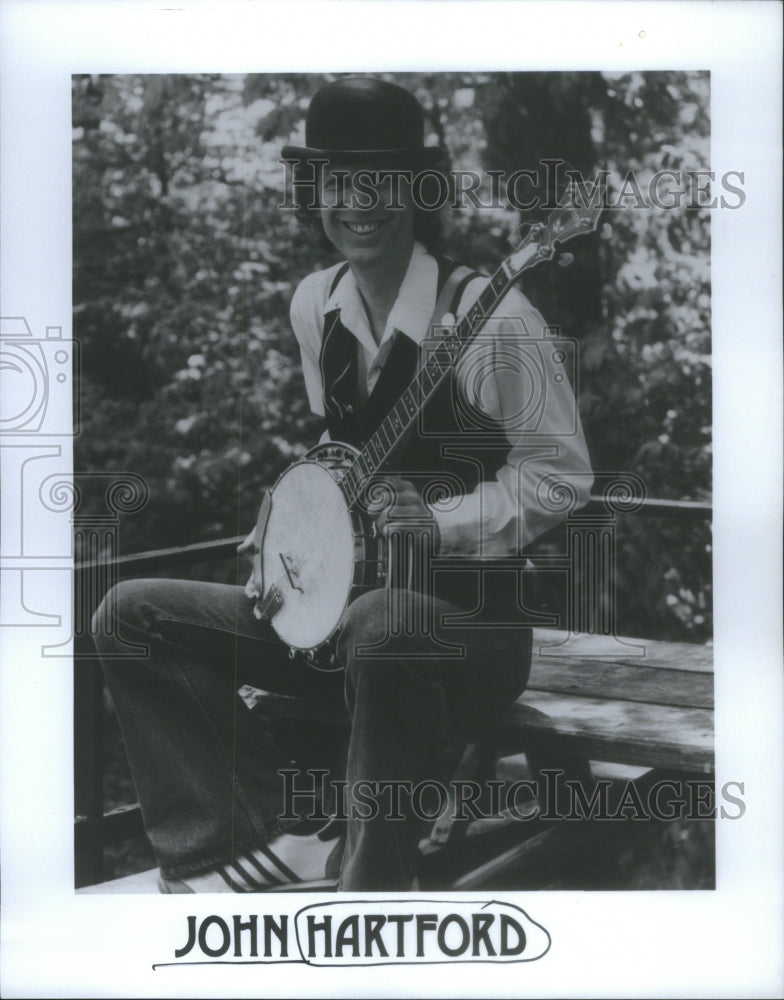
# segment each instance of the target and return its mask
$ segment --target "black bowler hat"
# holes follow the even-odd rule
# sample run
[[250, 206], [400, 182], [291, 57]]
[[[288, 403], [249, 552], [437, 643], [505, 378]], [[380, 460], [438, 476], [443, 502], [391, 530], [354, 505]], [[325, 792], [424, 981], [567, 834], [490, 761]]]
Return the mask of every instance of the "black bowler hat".
[[441, 147], [424, 146], [424, 116], [420, 104], [410, 92], [396, 85], [379, 79], [363, 77], [346, 77], [325, 85], [311, 99], [306, 118], [305, 147], [284, 145], [281, 157], [286, 160], [325, 159], [334, 162], [377, 163], [382, 166], [390, 163], [424, 167], [433, 165], [444, 157]]

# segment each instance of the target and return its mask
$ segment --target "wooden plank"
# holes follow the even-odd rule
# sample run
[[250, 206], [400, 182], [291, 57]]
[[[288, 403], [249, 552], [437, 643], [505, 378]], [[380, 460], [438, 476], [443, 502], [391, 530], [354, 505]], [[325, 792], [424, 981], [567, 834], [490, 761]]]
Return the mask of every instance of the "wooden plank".
[[[652, 769], [641, 765], [630, 765], [600, 761], [589, 761], [593, 779], [604, 779], [621, 782], [630, 782], [636, 780]], [[495, 778], [508, 782], [531, 779], [533, 775], [524, 752], [499, 758], [496, 764], [495, 773]]]
[[155, 894], [159, 892], [157, 883], [158, 875], [158, 868], [102, 883], [88, 886], [76, 890], [78, 894], [100, 894], [104, 895], [125, 894], [136, 894], [151, 893]]
[[[570, 634], [560, 630], [535, 628], [533, 632], [534, 646], [534, 658], [550, 661], [555, 659], [593, 657], [631, 666], [644, 666], [670, 670], [682, 670], [706, 673], [713, 673], [713, 646], [706, 644], [666, 642], [628, 637], [617, 637], [617, 642], [611, 637], [583, 634]], [[630, 648], [625, 650], [622, 643], [628, 644]], [[635, 649], [642, 649], [638, 655]]]
[[704, 709], [685, 708], [585, 697], [571, 697], [556, 693], [529, 691], [523, 695], [499, 724], [499, 735], [524, 751], [528, 748], [564, 750], [593, 759], [683, 770], [710, 771], [713, 767], [713, 713]]
[[[549, 827], [539, 832], [460, 877], [455, 881], [452, 890], [457, 891], [476, 891], [484, 888], [495, 879], [508, 875], [509, 870], [530, 859], [538, 859], [542, 852], [558, 835], [559, 827]], [[568, 832], [573, 834], [571, 828], [567, 828]]]
[[714, 703], [712, 674], [658, 668], [649, 666], [631, 666], [627, 664], [564, 657], [533, 661], [528, 690], [548, 691], [584, 696], [695, 708], [713, 708]]

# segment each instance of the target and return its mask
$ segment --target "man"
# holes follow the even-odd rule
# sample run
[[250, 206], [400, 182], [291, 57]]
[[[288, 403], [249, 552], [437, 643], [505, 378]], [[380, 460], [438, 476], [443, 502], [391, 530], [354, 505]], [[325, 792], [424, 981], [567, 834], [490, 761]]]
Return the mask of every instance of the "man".
[[[291, 661], [263, 608], [266, 586], [257, 569], [246, 589], [181, 581], [131, 581], [110, 592], [96, 615], [97, 643], [124, 737], [147, 831], [161, 866], [161, 889], [168, 892], [249, 891], [339, 873], [338, 887], [345, 890], [404, 890], [413, 886], [421, 825], [408, 795], [391, 804], [389, 783], [409, 787], [448, 778], [448, 751], [486, 725], [525, 688], [530, 665], [531, 631], [522, 626], [512, 575], [497, 594], [484, 571], [430, 574], [427, 584], [396, 602], [390, 589], [370, 590], [347, 607], [333, 648], [341, 673], [321, 673], [298, 657]], [[410, 93], [388, 82], [360, 77], [337, 80], [314, 95], [306, 120], [306, 147], [285, 147], [283, 157], [297, 162], [298, 194], [301, 216], [335, 247], [343, 262], [303, 279], [290, 306], [311, 408], [326, 419], [325, 438], [362, 447], [414, 377], [435, 312], [463, 314], [487, 282], [437, 255], [438, 229], [434, 214], [416, 202], [413, 175], [441, 159], [441, 150], [425, 146], [422, 108]], [[521, 367], [520, 336], [541, 337], [543, 320], [520, 293], [512, 291], [488, 322], [477, 350], [470, 350], [440, 387], [383, 471], [393, 499], [377, 517], [376, 530], [389, 538], [401, 523], [431, 522], [438, 553], [501, 558], [515, 554], [563, 515], [550, 511], [541, 497], [547, 482], [569, 480], [584, 500], [591, 479], [588, 460], [569, 382], [554, 375], [547, 351], [542, 356], [542, 407], [532, 428], [526, 420], [532, 388]], [[242, 683], [331, 705], [344, 700], [351, 729], [346, 757], [345, 843], [299, 832], [279, 818], [284, 811], [272, 747], [235, 694]], [[149, 655], [132, 662], [111, 659], [119, 635], [149, 647]], [[403, 605], [417, 627], [395, 628], [389, 609]], [[239, 550], [253, 555], [251, 535]]]

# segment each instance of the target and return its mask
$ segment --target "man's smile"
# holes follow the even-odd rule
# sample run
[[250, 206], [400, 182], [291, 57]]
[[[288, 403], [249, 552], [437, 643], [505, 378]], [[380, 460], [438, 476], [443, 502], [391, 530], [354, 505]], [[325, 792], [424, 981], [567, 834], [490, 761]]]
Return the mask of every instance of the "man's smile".
[[384, 219], [374, 221], [361, 223], [355, 222], [342, 221], [341, 225], [354, 235], [364, 236], [375, 234], [390, 220]]

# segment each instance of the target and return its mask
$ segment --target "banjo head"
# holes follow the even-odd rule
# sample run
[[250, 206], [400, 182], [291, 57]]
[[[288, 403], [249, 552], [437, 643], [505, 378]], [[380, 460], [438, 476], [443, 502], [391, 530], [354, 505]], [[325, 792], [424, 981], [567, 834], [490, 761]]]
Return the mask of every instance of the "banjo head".
[[282, 596], [282, 604], [270, 622], [281, 639], [293, 648], [305, 650], [317, 647], [328, 640], [336, 628], [349, 601], [354, 577], [354, 533], [351, 515], [340, 486], [328, 469], [318, 462], [305, 460], [294, 465], [284, 472], [274, 487], [261, 555], [265, 591], [273, 584]]

